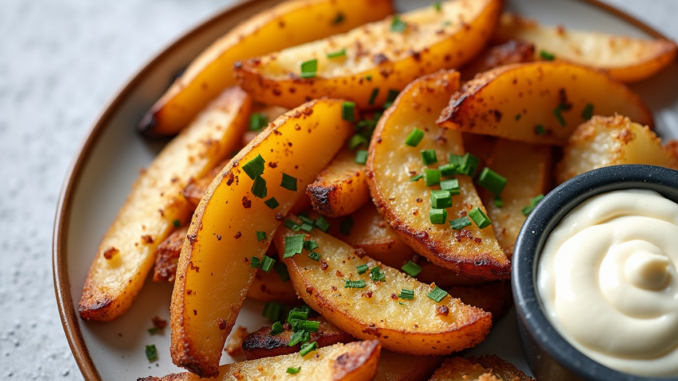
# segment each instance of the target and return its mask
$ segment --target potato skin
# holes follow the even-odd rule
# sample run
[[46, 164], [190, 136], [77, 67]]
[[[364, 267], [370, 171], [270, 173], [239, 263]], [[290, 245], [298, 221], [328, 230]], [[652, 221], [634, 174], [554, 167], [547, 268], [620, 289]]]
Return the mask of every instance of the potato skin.
[[472, 61], [460, 69], [461, 76], [461, 80], [465, 82], [471, 79], [476, 75], [504, 65], [530, 62], [534, 61], [535, 49], [533, 44], [515, 40], [510, 40], [498, 45], [489, 47]]
[[[176, 134], [183, 128], [214, 98], [225, 88], [236, 84], [232, 74], [234, 61], [254, 57], [347, 31], [363, 24], [381, 19], [394, 12], [391, 0], [293, 0], [282, 2], [261, 12], [246, 20], [216, 41], [198, 56], [147, 113], [137, 128], [146, 135], [151, 136]], [[343, 16], [342, 22], [333, 22], [340, 12]]]

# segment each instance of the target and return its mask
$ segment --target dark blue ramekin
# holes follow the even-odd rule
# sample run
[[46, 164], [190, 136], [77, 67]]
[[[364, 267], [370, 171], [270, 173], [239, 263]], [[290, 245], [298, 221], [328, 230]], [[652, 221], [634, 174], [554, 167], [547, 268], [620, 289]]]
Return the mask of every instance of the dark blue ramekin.
[[585, 380], [590, 381], [665, 381], [669, 378], [651, 378], [627, 374], [609, 368], [589, 358], [568, 343], [551, 324], [544, 311], [536, 290], [537, 264], [543, 247], [552, 230], [556, 227], [566, 214], [582, 202], [595, 195], [616, 190], [635, 189], [646, 189], [656, 191], [678, 204], [678, 171], [660, 167], [645, 165], [622, 165], [601, 168], [580, 175], [564, 183], [553, 190], [537, 205], [524, 224], [518, 237], [513, 258], [512, 284], [518, 319], [520, 337], [528, 364], [538, 380], [555, 381]]

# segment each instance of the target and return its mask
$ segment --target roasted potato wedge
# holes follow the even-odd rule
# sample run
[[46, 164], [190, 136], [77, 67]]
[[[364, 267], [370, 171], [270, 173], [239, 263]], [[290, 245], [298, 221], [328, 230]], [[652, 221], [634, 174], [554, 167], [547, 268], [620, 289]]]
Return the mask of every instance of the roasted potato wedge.
[[265, 302], [278, 302], [291, 305], [301, 303], [290, 281], [283, 282], [279, 275], [273, 270], [266, 272], [260, 269], [256, 273], [247, 293], [247, 298]]
[[[377, 339], [389, 350], [416, 355], [432, 355], [447, 354], [474, 346], [485, 338], [491, 326], [491, 315], [481, 310], [464, 304], [457, 299], [445, 296], [437, 302], [427, 296], [435, 287], [421, 283], [399, 271], [381, 264], [366, 256], [359, 257], [362, 252], [331, 236], [314, 229], [305, 236], [320, 246], [313, 251], [320, 254], [320, 260], [316, 261], [308, 257], [308, 251], [282, 259], [287, 265], [293, 284], [299, 295], [308, 305], [337, 327], [360, 339]], [[275, 243], [279, 252], [285, 252], [287, 240], [298, 233], [282, 226], [275, 235]], [[414, 291], [413, 299], [403, 300], [398, 296], [405, 289]], [[384, 281], [374, 281], [370, 279], [375, 270], [385, 275]], [[371, 270], [358, 274], [357, 266], [367, 265]], [[351, 282], [357, 282], [356, 288], [350, 288]]]
[[613, 117], [602, 117], [596, 116], [576, 129], [570, 138], [564, 150], [564, 155], [557, 167], [557, 180], [559, 184], [573, 177], [600, 167], [628, 164], [646, 164], [678, 169], [678, 159], [673, 155], [668, 147], [662, 147], [661, 139], [647, 127], [633, 122], [627, 117], [617, 115]]
[[[285, 331], [275, 336], [270, 335], [271, 327], [264, 327], [250, 334], [242, 344], [243, 352], [248, 360], [270, 357], [300, 352], [300, 344], [291, 347], [288, 345], [293, 333], [289, 324], [284, 324]], [[317, 332], [310, 333], [310, 342], [317, 342], [320, 348], [330, 346], [339, 343], [348, 343], [356, 340], [353, 336], [339, 329], [321, 317], [309, 318], [309, 320], [321, 321]]]
[[230, 88], [211, 104], [189, 127], [186, 131], [171, 141], [138, 177], [129, 196], [101, 242], [86, 279], [79, 305], [80, 316], [86, 320], [109, 321], [116, 319], [127, 311], [141, 289], [148, 273], [153, 268], [155, 248], [174, 230], [174, 226], [187, 224], [193, 210], [182, 194], [182, 190], [191, 179], [201, 177], [233, 150], [234, 143], [245, 130], [251, 104], [251, 98], [239, 88]]
[[579, 124], [589, 119], [592, 113], [611, 117], [616, 113], [624, 113], [636, 122], [646, 125], [653, 125], [652, 113], [642, 99], [623, 84], [603, 73], [566, 62], [540, 62], [503, 66], [485, 73], [466, 83], [451, 99], [449, 105], [440, 116], [437, 123], [442, 127], [455, 130], [495, 136], [531, 143], [564, 145], [570, 135]]
[[513, 304], [512, 294], [510, 281], [499, 281], [473, 286], [453, 286], [445, 289], [451, 296], [459, 299], [464, 303], [481, 309], [492, 314], [493, 323], [497, 322], [506, 314]]
[[342, 217], [353, 213], [369, 201], [369, 188], [366, 181], [364, 171], [365, 166], [355, 162], [356, 152], [345, 148], [335, 157], [328, 167], [321, 172], [316, 180], [306, 188], [306, 192], [311, 200], [314, 210], [325, 216], [334, 217]]
[[[296, 353], [261, 359], [246, 361], [220, 366], [218, 374], [214, 379], [220, 381], [238, 381], [242, 380], [281, 381], [289, 380], [298, 381], [316, 381], [320, 380], [337, 381], [368, 381], [373, 379], [377, 371], [381, 346], [379, 341], [371, 340], [340, 344], [322, 348], [303, 357]], [[151, 377], [140, 379], [140, 381], [201, 381], [200, 377], [191, 373], [181, 373], [179, 374], [171, 374], [161, 378]], [[295, 374], [287, 373], [287, 369], [301, 367], [300, 371]]]
[[219, 163], [202, 177], [193, 180], [183, 189], [183, 194], [195, 211], [197, 207], [209, 186], [214, 179], [230, 161], [230, 158]]
[[509, 40], [501, 44], [489, 47], [472, 61], [460, 69], [461, 79], [464, 82], [470, 80], [476, 75], [504, 65], [523, 63], [534, 61], [535, 49], [533, 44], [514, 40]]
[[377, 374], [373, 381], [426, 381], [440, 365], [444, 361], [444, 356], [416, 356], [394, 352], [382, 349]]
[[[188, 124], [204, 107], [224, 89], [236, 83], [233, 77], [233, 66], [235, 61], [262, 55], [348, 31], [366, 23], [379, 20], [393, 13], [392, 0], [290, 0], [268, 9], [264, 9], [258, 14], [246, 20], [216, 41], [198, 56], [147, 113], [138, 126], [139, 130], [148, 135], [174, 135]], [[304, 102], [298, 102], [294, 107]]]
[[[503, 0], [456, 0], [442, 2], [440, 11], [429, 7], [392, 17], [354, 29], [347, 33], [280, 51], [272, 54], [236, 63], [235, 74], [242, 88], [262, 103], [293, 107], [309, 99], [325, 96], [344, 98], [354, 101], [359, 108], [368, 109], [385, 103], [391, 90], [401, 90], [419, 76], [445, 68], [457, 68], [469, 61], [483, 49], [493, 31], [503, 5]], [[300, 63], [314, 60], [317, 64], [312, 78], [303, 78], [309, 76], [308, 72], [302, 73]], [[327, 58], [335, 53], [340, 57]]]
[[[424, 179], [412, 182], [410, 178], [424, 171], [420, 150], [435, 150], [438, 162], [435, 166], [446, 164], [448, 160], [447, 154], [464, 154], [462, 135], [457, 131], [442, 129], [436, 125], [435, 120], [445, 105], [445, 99], [458, 89], [459, 73], [442, 71], [435, 74], [423, 77], [412, 83], [399, 95], [394, 104], [382, 117], [373, 135], [367, 166], [367, 175], [373, 200], [383, 217], [402, 239], [418, 253], [437, 265], [457, 272], [468, 277], [475, 277], [490, 280], [504, 279], [510, 277], [510, 262], [499, 246], [491, 226], [480, 230], [475, 223], [460, 230], [453, 230], [447, 222], [438, 226], [431, 223], [428, 216], [431, 207], [430, 191], [439, 189], [438, 185], [427, 187]], [[459, 175], [458, 180], [461, 194], [452, 196], [452, 207], [446, 209], [451, 221], [464, 216], [475, 207], [484, 209], [470, 176]], [[426, 133], [416, 147], [405, 145], [405, 141], [415, 127]]]
[[531, 199], [541, 194], [546, 194], [550, 190], [552, 171], [552, 150], [550, 146], [544, 145], [536, 145], [502, 139], [498, 139], [494, 147], [492, 155], [487, 163], [490, 168], [507, 179], [506, 185], [500, 196], [504, 205], [499, 208], [494, 201], [495, 196], [486, 190], [480, 188], [479, 192], [492, 223], [496, 237], [502, 249], [508, 257], [512, 258], [515, 242], [526, 217], [522, 212], [523, 208], [530, 205]]
[[430, 381], [537, 381], [529, 377], [509, 363], [493, 355], [478, 357], [471, 357], [467, 359], [459, 357], [451, 358], [447, 359], [443, 364], [434, 374]]
[[188, 226], [184, 226], [172, 232], [167, 239], [162, 242], [156, 249], [155, 254], [155, 263], [153, 280], [156, 282], [174, 282], [175, 278], [177, 265], [180, 255], [188, 230]]
[[[331, 160], [354, 130], [353, 126], [341, 118], [343, 100], [322, 99], [310, 102], [290, 111], [275, 121], [232, 160], [213, 181], [195, 212], [180, 257], [171, 305], [171, 352], [174, 363], [204, 377], [215, 376], [224, 343], [234, 323], [249, 287], [253, 280], [256, 268], [250, 268], [250, 257], [262, 257], [269, 247], [270, 240], [286, 214], [303, 193], [305, 188]], [[260, 198], [263, 193], [253, 191], [254, 183], [250, 173], [259, 173], [257, 165], [248, 168], [259, 155], [266, 162], [259, 168], [264, 174], [254, 178], [266, 181], [265, 198]], [[266, 238], [259, 243], [256, 232], [265, 232]], [[267, 204], [274, 197], [279, 205], [273, 208]]]
[[545, 26], [513, 14], [503, 14], [493, 39], [501, 41], [513, 39], [523, 41], [534, 44], [536, 48], [536, 58], [540, 57], [540, 52], [545, 52], [554, 56], [556, 60], [563, 60], [604, 71], [614, 78], [627, 83], [640, 81], [651, 77], [669, 65], [676, 57], [676, 44], [672, 41], [659, 39], [655, 40], [637, 38], [586, 31], [580, 31], [567, 29], [562, 26]]

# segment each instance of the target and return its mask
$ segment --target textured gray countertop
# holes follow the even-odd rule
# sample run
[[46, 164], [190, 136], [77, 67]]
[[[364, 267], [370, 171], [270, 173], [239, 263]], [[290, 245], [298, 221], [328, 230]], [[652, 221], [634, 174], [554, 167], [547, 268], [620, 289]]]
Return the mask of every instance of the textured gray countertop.
[[[215, 11], [231, 4], [237, 0], [128, 0], [106, 1], [71, 0], [2, 0], [0, 7], [0, 380], [78, 380], [82, 377], [71, 355], [57, 312], [52, 281], [51, 252], [52, 228], [57, 200], [66, 171], [90, 124], [106, 102], [133, 73], [162, 47]], [[678, 0], [606, 0], [626, 10], [678, 41], [678, 24], [674, 21], [678, 10]]]

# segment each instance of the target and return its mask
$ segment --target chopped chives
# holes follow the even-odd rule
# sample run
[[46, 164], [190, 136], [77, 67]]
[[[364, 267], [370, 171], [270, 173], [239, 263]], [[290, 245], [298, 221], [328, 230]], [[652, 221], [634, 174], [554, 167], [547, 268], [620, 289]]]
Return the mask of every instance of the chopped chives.
[[431, 223], [434, 224], [443, 224], [446, 222], [448, 214], [446, 210], [445, 209], [441, 209], [431, 208], [429, 212], [429, 218]]
[[345, 57], [346, 55], [346, 48], [343, 48], [343, 49], [333, 52], [327, 53], [326, 57], [331, 59], [334, 58]]
[[280, 321], [277, 321], [272, 325], [270, 333], [271, 336], [275, 336], [283, 332], [285, 330], [284, 329]]
[[283, 304], [275, 302], [270, 302], [265, 304], [264, 309], [262, 315], [263, 316], [272, 321], [281, 321], [284, 317], [285, 312], [286, 308]]
[[389, 89], [387, 96], [386, 101], [384, 105], [384, 108], [387, 108], [391, 106], [396, 99], [399, 94], [399, 90]]
[[293, 235], [285, 237], [285, 247], [284, 251], [283, 258], [293, 257], [293, 256], [302, 252], [305, 238], [305, 234], [301, 234], [299, 235]]
[[267, 196], [267, 192], [266, 181], [260, 176], [258, 176], [254, 181], [252, 186], [251, 188], [251, 192], [255, 197], [263, 199]]
[[496, 196], [495, 196], [493, 200], [495, 207], [500, 208], [502, 208], [504, 205], [502, 198], [498, 195]]
[[437, 158], [436, 151], [434, 150], [421, 150], [420, 153], [424, 165], [428, 165], [433, 164], [438, 162]]
[[319, 247], [319, 246], [315, 240], [307, 240], [309, 241], [304, 241], [304, 242], [303, 246], [305, 250], [311, 251]]
[[375, 282], [380, 281], [385, 281], [385, 274], [379, 267], [375, 267], [370, 270], [370, 279]]
[[175, 228], [179, 228], [180, 226], [180, 221], [178, 220], [173, 220], [173, 225]]
[[448, 293], [437, 286], [435, 286], [435, 287], [432, 291], [427, 294], [427, 297], [433, 300], [438, 303], [443, 300], [444, 297], [448, 295]]
[[261, 260], [257, 257], [251, 257], [250, 262], [250, 268], [259, 268], [261, 264], [260, 261]]
[[563, 109], [563, 105], [558, 105], [553, 111], [554, 116], [555, 116], [562, 127], [565, 127], [566, 125], [566, 121], [565, 121], [563, 116], [562, 116], [561, 112]]
[[308, 258], [309, 258], [315, 261], [319, 261], [321, 257], [322, 256], [318, 253], [313, 251], [310, 251], [309, 255], [308, 253]]
[[476, 156], [469, 154], [471, 153], [466, 153], [461, 159], [461, 164], [459, 172], [462, 174], [467, 175], [473, 178], [479, 165], [479, 160]]
[[302, 320], [297, 323], [297, 329], [302, 330], [303, 330], [310, 333], [315, 332], [317, 332], [319, 327], [320, 322], [318, 321]]
[[464, 157], [460, 155], [450, 154], [448, 156], [448, 162], [453, 165], [458, 166], [456, 167], [460, 168], [463, 166], [464, 158]]
[[161, 330], [157, 327], [152, 327], [147, 330], [150, 335], [154, 335], [158, 333]]
[[536, 125], [534, 129], [537, 135], [541, 136], [545, 134], [546, 132], [545, 128], [541, 125]]
[[437, 209], [441, 209], [448, 208], [452, 206], [452, 198], [451, 193], [447, 190], [433, 190], [430, 194], [430, 199], [432, 207]]
[[276, 262], [276, 260], [271, 258], [272, 257], [264, 256], [262, 259], [260, 269], [268, 273], [269, 273], [271, 269]]
[[471, 220], [467, 217], [465, 216], [452, 221], [450, 221], [450, 227], [455, 230], [460, 230], [464, 228], [465, 227], [472, 225]]
[[587, 120], [591, 119], [593, 115], [594, 108], [593, 104], [589, 103], [584, 107], [584, 108], [581, 115], [582, 119]]
[[507, 183], [507, 179], [496, 172], [492, 170], [488, 167], [484, 167], [478, 178], [477, 182], [480, 186], [484, 188], [496, 196], [500, 195], [504, 189]]
[[544, 50], [541, 50], [539, 54], [540, 54], [541, 58], [542, 58], [548, 61], [552, 61], [555, 59], [555, 55]]
[[273, 267], [275, 272], [278, 274], [282, 282], [286, 282], [290, 280], [289, 272], [288, 271], [284, 263], [282, 262], [276, 262]]
[[335, 25], [342, 23], [345, 19], [345, 17], [342, 12], [338, 12], [337, 16], [335, 18], [332, 23]]
[[371, 81], [372, 80], [372, 76], [370, 75], [366, 75], [364, 78], [368, 81]]
[[317, 69], [318, 63], [317, 59], [311, 59], [313, 60], [306, 61], [302, 63], [301, 64], [301, 72], [300, 77], [303, 78], [312, 78], [316, 76]]
[[261, 112], [262, 113], [252, 113], [250, 116], [249, 126], [249, 130], [253, 131], [257, 131], [262, 129], [268, 125], [268, 117], [265, 113]]
[[421, 130], [415, 127], [405, 140], [405, 144], [412, 147], [416, 147], [424, 137], [424, 132]]
[[300, 231], [301, 225], [296, 223], [295, 221], [288, 219], [284, 222], [284, 226], [296, 232]]
[[346, 280], [345, 283], [344, 288], [363, 288], [367, 285], [366, 284], [364, 280], [351, 281], [353, 280]]
[[309, 333], [302, 330], [297, 330], [299, 331], [294, 332], [290, 339], [288, 343], [288, 346], [292, 347], [300, 343], [304, 342], [308, 342], [309, 339], [310, 341], [310, 335]]
[[407, 27], [407, 23], [403, 22], [397, 15], [394, 15], [392, 21], [390, 29], [391, 31], [400, 33], [405, 31]]
[[468, 212], [468, 216], [474, 221], [478, 228], [483, 229], [491, 226], [491, 221], [487, 215], [478, 207], [474, 207], [471, 211]]
[[356, 148], [361, 145], [367, 146], [368, 145], [368, 141], [367, 140], [363, 135], [359, 134], [355, 134], [350, 138], [349, 143], [349, 150], [352, 150]]
[[422, 270], [420, 266], [415, 263], [411, 261], [409, 261], [404, 265], [402, 266], [401, 270], [409, 275], [413, 277], [416, 277], [421, 271]]
[[521, 114], [517, 114], [515, 117], [515, 120], [518, 121], [521, 119]]
[[310, 312], [310, 308], [307, 306], [304, 306], [300, 307], [296, 307], [291, 310], [288, 315], [288, 321], [297, 320], [307, 320]]
[[297, 179], [284, 173], [282, 175], [281, 187], [293, 191], [297, 191]]
[[443, 165], [438, 168], [441, 172], [441, 175], [444, 177], [455, 175], [458, 173], [458, 167], [456, 164], [452, 164], [448, 163]]
[[302, 344], [300, 352], [299, 352], [302, 357], [311, 352], [316, 351], [317, 351], [318, 347], [317, 341], [312, 343], [308, 343]]
[[266, 239], [266, 233], [261, 231], [256, 231], [256, 235], [258, 242], [260, 242]]
[[311, 232], [314, 226], [313, 224], [309, 224], [305, 222], [304, 222], [300, 225], [300, 229], [307, 232]]
[[275, 198], [276, 197], [272, 197], [264, 202], [270, 209], [274, 209], [278, 207], [279, 205], [279, 204]]
[[298, 217], [301, 221], [310, 224], [314, 224], [315, 222], [314, 220], [310, 219], [307, 215], [303, 214], [299, 214]]
[[242, 166], [242, 168], [249, 177], [253, 180], [260, 176], [264, 173], [265, 165], [265, 161], [260, 154], [253, 158], [249, 162]]
[[379, 93], [379, 88], [374, 88], [370, 96], [369, 100], [369, 104], [372, 105], [373, 105]]
[[349, 216], [340, 223], [340, 233], [344, 235], [350, 235], [350, 230], [352, 226], [353, 228], [354, 223], [353, 219]]
[[434, 9], [438, 12], [440, 12], [442, 10], [442, 6], [440, 2], [434, 2], [433, 5]]
[[355, 103], [351, 102], [343, 102], [342, 107], [342, 119], [349, 122], [354, 123], [355, 121]]
[[423, 178], [424, 176], [423, 174], [420, 174], [416, 175], [410, 178], [410, 182], [415, 182]]
[[315, 222], [315, 226], [319, 229], [324, 232], [328, 232], [327, 231], [330, 227], [331, 226], [323, 216], [320, 216]]
[[145, 348], [145, 353], [148, 360], [150, 362], [154, 361], [158, 359], [157, 353], [157, 349], [155, 345], [146, 345]]
[[366, 264], [364, 264], [359, 266], [358, 265], [357, 270], [358, 274], [362, 274], [368, 271], [369, 270], [369, 266]]
[[414, 298], [414, 290], [402, 289], [398, 297], [405, 300], [413, 300]]
[[440, 183], [441, 190], [445, 190], [449, 191], [451, 195], [456, 195], [460, 194], [460, 189], [458, 179], [454, 178], [442, 181]]
[[440, 170], [436, 169], [427, 169], [429, 168], [425, 169], [425, 182], [427, 186], [432, 186], [440, 183], [440, 177], [441, 175]]
[[524, 215], [527, 216], [531, 213], [538, 203], [544, 198], [544, 194], [540, 194], [530, 200], [530, 205], [529, 205], [525, 207], [521, 210]]
[[290, 374], [295, 374], [299, 372], [301, 368], [301, 366], [297, 367], [288, 367], [286, 372]]
[[366, 150], [358, 150], [356, 153], [354, 161], [356, 162], [354, 163], [365, 165], [368, 157], [368, 151]]

